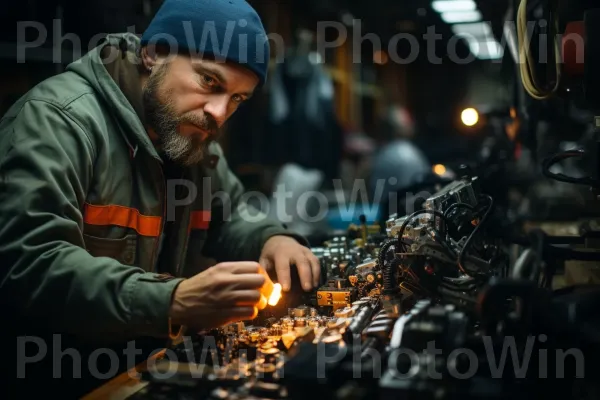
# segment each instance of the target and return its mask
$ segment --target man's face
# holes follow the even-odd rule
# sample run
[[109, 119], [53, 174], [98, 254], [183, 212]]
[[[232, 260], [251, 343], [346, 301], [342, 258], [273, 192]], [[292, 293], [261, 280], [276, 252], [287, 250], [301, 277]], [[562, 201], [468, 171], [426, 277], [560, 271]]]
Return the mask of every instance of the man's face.
[[258, 78], [250, 71], [238, 65], [178, 55], [164, 62], [157, 63], [149, 77], [143, 91], [143, 100], [147, 124], [157, 137], [164, 152], [172, 160], [183, 165], [194, 165], [204, 158], [208, 144], [218, 139], [220, 128], [236, 110], [240, 104], [249, 98], [258, 83]]

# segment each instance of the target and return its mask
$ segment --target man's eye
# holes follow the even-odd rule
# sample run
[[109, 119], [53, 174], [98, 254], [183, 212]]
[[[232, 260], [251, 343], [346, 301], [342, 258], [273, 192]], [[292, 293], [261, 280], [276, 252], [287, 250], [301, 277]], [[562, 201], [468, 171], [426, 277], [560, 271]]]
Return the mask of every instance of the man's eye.
[[216, 84], [216, 80], [213, 78], [207, 75], [202, 75], [202, 83], [203, 83], [209, 86], [215, 86]]
[[241, 103], [245, 100], [244, 99], [242, 96], [238, 95], [234, 95], [233, 97], [232, 95], [232, 100], [237, 103]]

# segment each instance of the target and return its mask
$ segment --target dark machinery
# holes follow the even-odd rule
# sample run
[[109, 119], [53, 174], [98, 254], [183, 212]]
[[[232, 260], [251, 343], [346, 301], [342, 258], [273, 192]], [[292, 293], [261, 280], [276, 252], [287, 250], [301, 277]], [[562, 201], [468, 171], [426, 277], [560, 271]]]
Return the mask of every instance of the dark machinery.
[[[486, 228], [494, 201], [478, 191], [478, 178], [466, 176], [429, 197], [423, 209], [403, 217], [390, 219], [384, 233], [376, 233], [363, 224], [345, 236], [334, 237], [313, 251], [320, 257], [324, 274], [323, 285], [311, 295], [296, 298], [297, 302], [279, 314], [272, 312], [258, 318], [186, 337], [141, 375], [150, 384], [131, 398], [256, 399], [299, 399], [319, 393], [320, 398], [348, 399], [435, 398], [526, 398], [543, 389], [549, 393], [548, 381], [539, 381], [536, 377], [541, 366], [513, 368], [517, 355], [525, 351], [538, 363], [541, 349], [569, 349], [559, 361], [568, 358], [562, 379], [553, 379], [553, 390], [572, 394], [582, 367], [588, 367], [587, 352], [597, 351], [593, 336], [579, 331], [578, 319], [589, 314], [597, 296], [593, 294], [582, 303], [566, 294], [557, 297], [533, 279], [526, 279], [530, 261], [521, 259], [518, 271], [509, 270], [505, 239], [495, 238]], [[548, 364], [546, 372], [555, 371], [554, 364]], [[582, 360], [578, 348], [586, 355]]]
[[387, 232], [389, 239], [383, 243], [378, 259], [383, 271], [383, 295], [394, 295], [398, 290], [403, 294], [405, 299], [410, 295], [417, 299], [424, 298], [455, 301], [462, 305], [472, 303], [481, 285], [488, 281], [491, 276], [500, 276], [507, 273], [507, 258], [501, 242], [488, 236], [485, 231], [485, 225], [489, 219], [494, 199], [479, 192], [478, 178], [466, 176], [461, 179], [447, 185], [425, 201], [424, 208], [403, 217], [390, 219], [387, 224]]

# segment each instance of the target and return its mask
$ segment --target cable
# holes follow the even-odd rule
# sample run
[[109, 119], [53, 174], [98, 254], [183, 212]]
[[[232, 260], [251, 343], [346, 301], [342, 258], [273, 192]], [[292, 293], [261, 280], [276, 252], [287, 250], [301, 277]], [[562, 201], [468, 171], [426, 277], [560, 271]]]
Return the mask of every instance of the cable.
[[471, 244], [475, 236], [481, 227], [486, 221], [494, 205], [494, 201], [492, 197], [488, 195], [483, 195], [488, 199], [489, 203], [488, 207], [480, 222], [478, 223], [469, 236], [459, 254], [457, 261], [458, 266], [462, 273], [468, 276], [472, 276], [467, 273], [463, 263], [466, 252], [468, 248]]
[[427, 227], [427, 231], [432, 240], [444, 248], [449, 256], [451, 257], [455, 257], [456, 256], [456, 252], [452, 248], [447, 241], [443, 239], [441, 234], [435, 228]]
[[380, 249], [377, 260], [380, 267], [382, 271], [383, 281], [383, 294], [391, 294], [394, 290], [394, 284], [395, 278], [394, 269], [398, 266], [393, 262], [386, 266], [385, 261], [386, 254], [396, 241], [391, 239], [384, 242]]
[[382, 294], [387, 295], [394, 294], [397, 290], [395, 286], [396, 282], [396, 272], [400, 265], [400, 260], [395, 258], [389, 263], [389, 265], [384, 268], [382, 272], [383, 277], [383, 283]]
[[600, 187], [600, 182], [590, 177], [584, 177], [578, 178], [570, 177], [561, 173], [557, 174], [550, 172], [550, 168], [557, 163], [566, 159], [578, 157], [580, 158], [585, 156], [585, 150], [570, 150], [559, 153], [544, 159], [542, 166], [542, 173], [547, 177], [562, 182], [595, 187]]
[[[554, 35], [555, 58], [556, 70], [556, 80], [554, 88], [549, 91], [540, 89], [537, 80], [535, 72], [535, 65], [530, 61], [531, 56], [529, 47], [531, 42], [525, 43], [526, 38], [528, 34], [527, 29], [527, 0], [522, 0], [519, 6], [517, 17], [517, 23], [519, 50], [520, 59], [519, 64], [522, 82], [525, 89], [534, 99], [541, 100], [547, 99], [558, 90], [561, 80], [562, 71], [559, 57], [560, 49], [557, 36]], [[554, 29], [558, 32], [558, 18], [555, 16], [553, 21], [554, 25]]]
[[467, 203], [454, 203], [447, 208], [444, 213], [444, 217], [447, 219], [451, 211], [458, 208], [465, 208], [471, 210], [469, 211], [474, 211], [475, 209], [474, 207]]
[[527, 26], [527, 0], [521, 0], [518, 10], [517, 17], [517, 31], [519, 50], [519, 65], [523, 86], [530, 96], [537, 100], [544, 100], [549, 98], [559, 89], [562, 78], [562, 68], [560, 58], [560, 46], [557, 34], [559, 30], [557, 13], [553, 13], [552, 26], [555, 32], [551, 32], [554, 43], [554, 55], [556, 70], [556, 81], [553, 88], [549, 90], [541, 89], [537, 81], [535, 70], [535, 65], [531, 59], [530, 48], [530, 41], [525, 42], [528, 35]]

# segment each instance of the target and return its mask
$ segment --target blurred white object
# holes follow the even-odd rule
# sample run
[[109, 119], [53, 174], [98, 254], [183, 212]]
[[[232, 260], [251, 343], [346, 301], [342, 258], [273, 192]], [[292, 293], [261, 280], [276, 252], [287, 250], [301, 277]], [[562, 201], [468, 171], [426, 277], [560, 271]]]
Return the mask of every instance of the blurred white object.
[[324, 174], [317, 170], [307, 170], [296, 164], [286, 164], [279, 171], [274, 182], [273, 194], [268, 216], [285, 224], [289, 229], [302, 235], [309, 235], [314, 229], [314, 221], [320, 217], [324, 221], [326, 217], [327, 204], [322, 204], [326, 198], [319, 190], [324, 179]]

